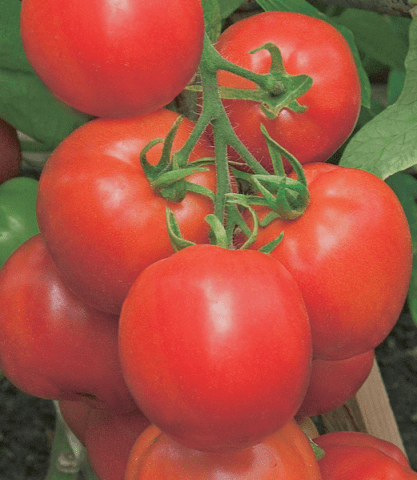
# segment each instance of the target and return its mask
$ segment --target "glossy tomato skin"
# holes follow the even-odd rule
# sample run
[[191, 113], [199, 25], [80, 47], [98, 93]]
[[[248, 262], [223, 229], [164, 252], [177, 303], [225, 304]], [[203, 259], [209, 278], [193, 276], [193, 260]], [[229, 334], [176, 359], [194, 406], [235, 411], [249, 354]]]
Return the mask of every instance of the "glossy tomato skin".
[[325, 414], [341, 406], [354, 396], [370, 374], [374, 360], [374, 349], [370, 351], [344, 360], [324, 360], [316, 358], [312, 360], [312, 369], [310, 382], [307, 391], [297, 415], [310, 417]]
[[[386, 183], [368, 172], [320, 163], [305, 165], [304, 169], [307, 179], [311, 200], [306, 212], [296, 221], [274, 220], [269, 226], [261, 229], [256, 241], [251, 248], [257, 249], [283, 232], [285, 237], [272, 253], [293, 275], [303, 295], [309, 316], [313, 338], [313, 354], [317, 359], [340, 360], [361, 354], [374, 348], [388, 335], [398, 318], [406, 298], [411, 272], [412, 251], [410, 232], [404, 212], [396, 196]], [[258, 210], [261, 217], [268, 212]]]
[[[208, 225], [204, 220], [206, 215], [213, 212], [213, 202], [207, 197], [189, 191], [181, 203], [170, 202], [153, 191], [139, 161], [139, 154], [148, 142], [156, 138], [164, 138], [178, 116], [175, 112], [160, 110], [151, 114], [129, 119], [96, 119], [79, 128], [63, 141], [48, 159], [40, 179], [37, 206], [37, 215], [39, 226], [51, 255], [68, 287], [85, 302], [98, 309], [117, 314], [131, 285], [142, 270], [152, 263], [173, 253], [166, 224], [165, 211], [168, 206], [174, 213], [184, 238], [197, 243], [208, 242]], [[214, 168], [208, 166], [208, 171], [191, 175], [186, 180], [205, 186], [214, 192], [216, 187], [216, 177]], [[173, 147], [173, 153], [185, 143], [193, 126], [191, 121], [184, 119], [179, 128]], [[190, 160], [213, 156], [213, 149], [207, 138], [203, 137], [193, 151]], [[147, 153], [149, 163], [156, 164], [163, 149], [160, 143]]]
[[135, 410], [136, 406], [125, 384], [120, 365], [117, 346], [118, 332], [118, 317], [95, 310], [79, 301], [64, 285], [39, 233], [19, 247], [6, 262], [0, 272], [0, 295], [2, 299], [0, 307], [0, 369], [14, 385], [25, 393], [41, 398], [52, 399], [81, 400], [95, 407], [123, 411]]
[[2, 119], [0, 119], [0, 184], [18, 175], [20, 171], [22, 157], [21, 156], [21, 145], [15, 128]]
[[318, 461], [323, 480], [366, 480], [370, 479], [387, 480], [417, 480], [417, 473], [412, 470], [404, 453], [392, 443], [361, 432], [332, 432], [313, 439], [325, 452], [324, 457]]
[[126, 382], [139, 407], [150, 420], [170, 436], [188, 447], [203, 450], [221, 450], [246, 447], [280, 428], [294, 416], [304, 396], [310, 373], [311, 346], [310, 329], [303, 301], [296, 284], [284, 267], [264, 253], [249, 251], [233, 251], [210, 245], [194, 245], [146, 268], [134, 283], [124, 303], [120, 319], [119, 351]]
[[26, 56], [39, 77], [56, 96], [73, 107], [94, 116], [115, 118], [134, 116], [154, 111], [170, 103], [185, 87], [196, 72], [202, 53], [204, 33], [204, 21], [201, 0], [179, 0], [173, 3], [162, 0], [144, 1], [128, 0], [121, 2], [94, 0], [87, 2], [80, 0], [69, 2], [62, 0], [23, 0], [21, 14], [21, 37]]
[[246, 449], [223, 453], [203, 452], [189, 449], [175, 442], [154, 426], [149, 427], [136, 442], [132, 449], [126, 471], [125, 480], [164, 480], [168, 478], [172, 480], [215, 480], [219, 479], [236, 480], [315, 480], [321, 480], [318, 464], [313, 451], [306, 436], [294, 421], [290, 421], [278, 431], [267, 437], [260, 443]]
[[[281, 51], [284, 67], [290, 75], [305, 74], [313, 79], [313, 86], [297, 100], [308, 109], [299, 113], [283, 108], [275, 119], [268, 119], [257, 102], [245, 100], [223, 100], [229, 119], [239, 138], [263, 166], [271, 172], [272, 166], [266, 143], [260, 129], [260, 123], [264, 124], [270, 135], [302, 163], [325, 161], [342, 145], [352, 132], [359, 116], [361, 101], [361, 89], [357, 69], [349, 45], [341, 34], [327, 22], [308, 16], [292, 12], [262, 12], [237, 22], [223, 32], [215, 45], [220, 54], [228, 60], [257, 73], [268, 73], [271, 65], [271, 57], [268, 51], [264, 50], [251, 54], [249, 52], [269, 42], [276, 44]], [[218, 81], [220, 86], [239, 88], [254, 88], [254, 83], [225, 71], [218, 71]], [[239, 157], [231, 151], [232, 159], [239, 161]]]

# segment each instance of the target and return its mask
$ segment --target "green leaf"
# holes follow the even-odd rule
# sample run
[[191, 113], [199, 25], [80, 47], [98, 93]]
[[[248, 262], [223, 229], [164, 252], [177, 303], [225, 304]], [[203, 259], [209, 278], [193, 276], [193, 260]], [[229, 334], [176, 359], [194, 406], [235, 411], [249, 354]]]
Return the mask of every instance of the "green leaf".
[[413, 251], [413, 263], [411, 280], [408, 295], [408, 305], [410, 314], [417, 326], [417, 205], [416, 201], [417, 195], [417, 179], [408, 173], [399, 172], [388, 178], [387, 178], [386, 182], [393, 190], [395, 192], [401, 203], [407, 218], [409, 225], [412, 239]]
[[388, 100], [389, 104], [393, 104], [397, 100], [401, 93], [403, 89], [405, 80], [405, 72], [401, 70], [391, 70], [389, 73], [387, 88], [388, 86]]
[[210, 41], [214, 43], [217, 39], [221, 32], [222, 22], [221, 11], [220, 7], [219, 0], [202, 0], [203, 12], [204, 10], [205, 28], [206, 32], [210, 39]]
[[353, 9], [347, 9], [335, 20], [341, 25], [345, 26], [353, 33], [357, 47], [363, 54], [393, 69], [399, 70], [404, 69], [404, 62], [407, 54], [408, 46], [408, 41], [404, 41], [404, 37], [398, 35], [392, 24], [387, 17], [372, 11]]
[[228, 17], [231, 14], [245, 2], [245, 0], [218, 0], [220, 6], [221, 12], [221, 18], [224, 19]]
[[389, 106], [367, 124], [352, 137], [343, 153], [340, 165], [347, 167], [359, 168], [370, 172], [384, 179], [417, 163], [417, 21], [413, 20], [410, 26], [410, 48], [405, 62], [406, 74], [404, 87], [396, 102]]
[[57, 99], [43, 84], [33, 70], [26, 58], [20, 36], [20, 16], [21, 2], [16, 0], [0, 0], [0, 117], [3, 118], [19, 130], [42, 144], [44, 150], [55, 148], [64, 138], [76, 128], [92, 118], [86, 114], [76, 111]]
[[371, 100], [371, 88], [368, 76], [362, 64], [357, 46], [352, 32], [344, 26], [337, 23], [333, 17], [329, 17], [304, 0], [257, 0], [257, 3], [266, 11], [290, 11], [304, 14], [318, 18], [331, 24], [345, 37], [352, 51], [358, 71], [361, 84], [362, 96], [362, 105], [369, 108]]

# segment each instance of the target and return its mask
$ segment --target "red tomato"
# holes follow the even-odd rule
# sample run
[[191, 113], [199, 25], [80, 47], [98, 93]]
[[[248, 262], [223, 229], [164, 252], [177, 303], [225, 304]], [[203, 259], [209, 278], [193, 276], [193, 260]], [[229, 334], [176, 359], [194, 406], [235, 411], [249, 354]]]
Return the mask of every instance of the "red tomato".
[[[265, 228], [261, 228], [256, 241], [251, 248], [256, 249], [284, 233], [283, 239], [272, 253], [293, 275], [302, 293], [308, 311], [313, 337], [313, 353], [315, 357], [330, 360], [341, 360], [369, 351], [382, 342], [396, 323], [406, 298], [411, 272], [412, 252], [410, 232], [404, 212], [396, 196], [386, 183], [375, 176], [365, 171], [318, 163], [306, 165], [304, 169], [308, 181], [311, 200], [306, 212], [295, 221], [275, 220]], [[261, 218], [269, 211], [265, 208], [257, 210]]]
[[213, 245], [195, 245], [182, 250], [168, 258], [155, 263], [142, 272], [131, 288], [122, 309], [119, 334], [119, 351], [126, 382], [139, 407], [150, 421], [177, 441], [191, 448], [202, 450], [223, 450], [248, 446], [279, 429], [293, 417], [302, 402], [309, 379], [311, 360], [310, 328], [302, 297], [294, 280], [282, 265], [269, 256], [260, 252], [227, 250]]
[[124, 480], [124, 476], [130, 452], [137, 439], [141, 434], [150, 424], [140, 411], [138, 410], [122, 414], [115, 414], [105, 410], [91, 409], [87, 422], [85, 437], [85, 445], [87, 454], [91, 465], [94, 471], [100, 480]]
[[312, 364], [312, 370], [310, 382], [302, 404], [297, 415], [310, 417], [323, 414], [331, 411], [341, 406], [354, 396], [370, 374], [373, 365], [374, 357], [374, 350], [346, 359], [337, 361], [317, 359], [313, 359]]
[[[307, 92], [298, 98], [299, 103], [307, 108], [303, 113], [295, 112], [287, 108], [282, 109], [275, 119], [268, 119], [257, 102], [245, 100], [223, 100], [229, 119], [239, 138], [264, 167], [272, 172], [272, 165], [266, 143], [260, 129], [260, 123], [264, 124], [271, 136], [302, 163], [325, 161], [344, 143], [351, 133], [356, 123], [360, 111], [361, 99], [361, 90], [357, 69], [349, 45], [341, 34], [327, 22], [298, 13], [273, 11], [258, 14], [235, 23], [223, 32], [215, 45], [220, 54], [228, 60], [257, 73], [268, 73], [271, 65], [271, 55], [266, 49], [253, 54], [249, 52], [269, 42], [276, 44], [281, 51], [284, 67], [290, 75], [305, 74], [312, 78], [314, 84]], [[218, 71], [218, 81], [221, 86], [247, 89], [256, 87], [252, 82], [225, 71]], [[238, 157], [231, 152], [233, 160], [240, 161]]]
[[19, 247], [6, 262], [0, 271], [0, 369], [14, 385], [25, 393], [41, 398], [54, 399], [81, 400], [100, 408], [109, 408], [119, 411], [130, 411], [137, 408], [125, 385], [119, 361], [117, 344], [118, 332], [118, 317], [95, 310], [81, 303], [64, 285], [55, 266], [42, 241], [42, 237], [38, 234]]
[[[48, 159], [40, 179], [37, 206], [37, 215], [39, 226], [51, 254], [69, 288], [85, 302], [96, 308], [113, 313], [118, 313], [131, 285], [142, 270], [152, 263], [173, 253], [166, 224], [165, 211], [167, 206], [174, 212], [183, 236], [194, 243], [207, 243], [209, 226], [205, 221], [206, 214], [213, 213], [213, 203], [209, 198], [189, 191], [181, 203], [168, 201], [153, 191], [139, 161], [139, 154], [148, 142], [156, 138], [164, 138], [179, 115], [169, 110], [160, 110], [153, 113], [135, 118], [118, 120], [96, 119], [79, 128], [63, 141]], [[209, 168], [206, 172], [193, 174], [186, 179], [214, 191], [216, 187], [215, 168]], [[173, 147], [173, 152], [179, 150], [187, 139], [194, 124], [185, 118], [179, 128]], [[214, 156], [212, 147], [207, 138], [202, 137], [192, 153], [190, 160]], [[159, 144], [149, 151], [147, 157], [150, 164], [157, 164], [163, 147]]]
[[11, 178], [18, 176], [21, 165], [21, 149], [20, 142], [17, 135], [16, 129], [0, 118], [0, 184]]
[[85, 434], [87, 427], [87, 419], [93, 407], [89, 404], [83, 401], [73, 400], [60, 400], [58, 403], [61, 414], [66, 424], [82, 444], [85, 445]]
[[23, 0], [21, 14], [21, 36], [26, 56], [39, 77], [56, 96], [73, 107], [89, 114], [102, 117], [125, 117], [139, 115], [156, 110], [170, 103], [187, 85], [197, 70], [202, 53], [204, 33], [204, 17], [200, 0], [178, 0], [172, 3], [161, 0], [144, 1], [82, 0]]
[[266, 438], [260, 443], [246, 449], [223, 453], [203, 452], [189, 449], [175, 442], [154, 426], [149, 427], [139, 438], [132, 449], [126, 471], [125, 480], [203, 480], [217, 480], [221, 479], [236, 480], [321, 480], [318, 464], [313, 451], [306, 436], [294, 421], [290, 421], [279, 430]]
[[337, 432], [325, 434], [313, 440], [326, 452], [319, 464], [323, 480], [369, 480], [373, 479], [384, 480], [417, 480], [417, 474], [411, 470], [408, 460], [399, 448], [389, 442], [381, 440], [365, 433], [355, 432]]

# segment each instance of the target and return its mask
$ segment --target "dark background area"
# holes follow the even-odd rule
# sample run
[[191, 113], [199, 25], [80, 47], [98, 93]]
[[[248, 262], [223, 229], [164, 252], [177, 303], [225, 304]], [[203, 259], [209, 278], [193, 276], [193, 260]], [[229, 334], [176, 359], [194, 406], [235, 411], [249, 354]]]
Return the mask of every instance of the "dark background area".
[[[11, 385], [7, 380], [0, 380], [0, 480], [44, 480], [48, 466], [50, 449], [55, 425], [55, 414], [52, 402], [35, 398], [24, 394]], [[406, 310], [389, 336], [377, 350], [377, 357], [381, 372], [409, 459], [413, 468], [417, 471], [417, 329]]]

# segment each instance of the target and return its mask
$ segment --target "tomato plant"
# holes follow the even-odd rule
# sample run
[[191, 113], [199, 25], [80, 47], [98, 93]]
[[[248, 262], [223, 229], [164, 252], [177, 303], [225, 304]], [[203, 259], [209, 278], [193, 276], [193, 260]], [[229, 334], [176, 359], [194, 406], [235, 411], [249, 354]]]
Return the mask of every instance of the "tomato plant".
[[[118, 314], [131, 285], [141, 271], [150, 264], [173, 253], [165, 218], [165, 210], [168, 206], [174, 212], [183, 236], [197, 243], [208, 242], [209, 225], [204, 221], [206, 215], [213, 212], [213, 203], [209, 197], [188, 191], [181, 202], [170, 201], [154, 191], [142, 167], [139, 157], [141, 150], [152, 140], [166, 137], [178, 115], [168, 110], [159, 110], [150, 114], [129, 119], [96, 119], [78, 129], [65, 139], [49, 158], [40, 177], [37, 213], [39, 226], [51, 255], [56, 263], [65, 282], [82, 300], [96, 308]], [[192, 174], [186, 179], [192, 183], [201, 185], [212, 191], [216, 190], [216, 176], [214, 168], [208, 167], [207, 171]], [[173, 152], [179, 149], [187, 139], [194, 124], [185, 118], [179, 126], [173, 145]], [[213, 150], [208, 140], [203, 137], [193, 151], [190, 161], [213, 156]], [[147, 153], [148, 162], [155, 165], [161, 156], [162, 145], [158, 144]]]
[[316, 358], [312, 360], [312, 370], [311, 377], [307, 391], [297, 415], [310, 417], [324, 414], [332, 411], [341, 406], [354, 396], [370, 374], [374, 360], [374, 350], [369, 351], [343, 360], [324, 360]]
[[150, 2], [129, 0], [122, 2], [96, 0], [86, 3], [80, 0], [69, 3], [62, 0], [23, 0], [21, 14], [21, 36], [25, 53], [34, 70], [49, 89], [59, 98], [73, 107], [91, 115], [103, 117], [127, 117], [151, 112], [168, 104], [182, 91], [196, 72], [202, 53], [204, 29], [203, 11], [200, 0], [182, 0], [167, 3], [163, 0], [157, 0]]
[[[228, 60], [257, 73], [267, 73], [271, 66], [271, 53], [265, 49], [254, 52], [268, 42], [277, 45], [280, 50], [285, 69], [290, 75], [303, 74], [310, 76], [313, 81], [311, 88], [296, 100], [305, 110], [294, 109], [291, 104], [271, 114], [266, 113], [261, 104], [250, 100], [230, 99], [223, 100], [229, 119], [239, 138], [265, 168], [272, 172], [272, 165], [267, 145], [260, 129], [260, 123], [264, 124], [272, 138], [297, 158], [300, 163], [325, 161], [342, 145], [352, 132], [358, 118], [361, 104], [361, 90], [358, 73], [350, 47], [342, 35], [330, 24], [320, 19], [292, 12], [279, 12], [273, 11], [258, 14], [234, 23], [222, 33], [215, 45], [220, 54]], [[253, 82], [227, 71], [218, 71], [219, 86], [246, 89], [256, 88]], [[242, 161], [231, 150], [232, 161]]]
[[62, 282], [58, 271], [46, 249], [39, 233], [19, 247], [6, 262], [0, 271], [0, 295], [2, 299], [0, 307], [0, 369], [11, 382], [24, 392], [41, 398], [54, 399], [81, 400], [97, 407], [125, 411], [134, 410], [136, 406], [124, 383], [117, 350], [118, 326], [117, 317], [95, 310], [79, 301]]
[[360, 480], [376, 479], [381, 480], [417, 480], [417, 473], [412, 471], [406, 457], [399, 448], [391, 443], [361, 432], [336, 432], [323, 435], [314, 440], [325, 452], [324, 457], [318, 461], [323, 480], [349, 480], [353, 478]]
[[139, 407], [149, 419], [175, 440], [189, 447], [202, 450], [223, 450], [247, 446], [276, 431], [291, 419], [300, 405], [308, 384], [311, 359], [310, 328], [303, 300], [295, 281], [280, 263], [263, 253], [250, 251], [233, 251], [212, 245], [195, 245], [180, 251], [168, 258], [155, 263], [142, 272], [133, 285], [124, 303], [120, 318], [119, 347], [122, 366], [127, 384]]
[[35, 179], [26, 177], [10, 178], [0, 185], [0, 268], [15, 249], [31, 237], [39, 232], [36, 217], [36, 201], [38, 190], [38, 183]]
[[16, 129], [2, 119], [0, 119], [0, 184], [11, 178], [15, 177], [19, 174], [21, 165], [21, 148], [19, 138], [18, 138]]
[[127, 467], [125, 480], [160, 480], [168, 478], [175, 480], [213, 480], [223, 478], [230, 480], [277, 480], [322, 480], [314, 453], [305, 434], [294, 421], [290, 421], [278, 431], [267, 437], [260, 443], [242, 450], [220, 453], [195, 451], [177, 443], [154, 426], [149, 427], [138, 439], [132, 449]]
[[[313, 337], [313, 353], [315, 357], [329, 360], [344, 359], [366, 352], [376, 347], [390, 332], [397, 320], [406, 298], [410, 279], [412, 258], [410, 233], [407, 221], [398, 199], [386, 183], [368, 172], [326, 164], [319, 163], [305, 165], [304, 170], [307, 179], [311, 200], [306, 212], [296, 221], [273, 220], [268, 226], [260, 229], [257, 239], [251, 248], [258, 248], [283, 232], [285, 238], [272, 253], [293, 275], [302, 293], [308, 311]], [[263, 206], [258, 212], [261, 219], [270, 211]]]

